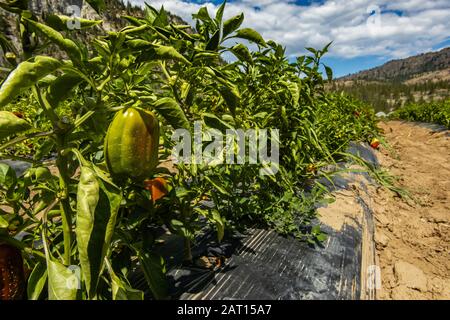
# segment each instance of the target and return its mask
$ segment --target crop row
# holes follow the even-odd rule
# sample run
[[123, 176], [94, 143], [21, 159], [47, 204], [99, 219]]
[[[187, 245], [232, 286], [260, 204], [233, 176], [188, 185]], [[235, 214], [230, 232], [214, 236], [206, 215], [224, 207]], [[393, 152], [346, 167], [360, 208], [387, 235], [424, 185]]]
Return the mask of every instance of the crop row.
[[[10, 285], [1, 290], [2, 298], [22, 298], [26, 287], [26, 296], [31, 299], [143, 299], [144, 293], [133, 288], [128, 279], [137, 267], [144, 275], [153, 298], [162, 299], [169, 295], [165, 274], [170, 263], [156, 253], [161, 243], [158, 232], [162, 227], [185, 239], [184, 259], [192, 263], [191, 245], [205, 228], [216, 231], [219, 242], [229, 233], [257, 223], [314, 244], [324, 240], [325, 236], [315, 224], [317, 201], [323, 201], [327, 191], [317, 180], [328, 175], [321, 168], [345, 159], [345, 151], [350, 141], [371, 141], [378, 133], [372, 108], [343, 95], [325, 93], [321, 59], [330, 46], [317, 50], [308, 47], [310, 54], [293, 60], [287, 58], [283, 47], [273, 41], [267, 41], [255, 30], [242, 27], [243, 13], [224, 21], [225, 2], [213, 16], [203, 7], [195, 16], [196, 28], [171, 23], [166, 12], [147, 6], [145, 18], [126, 16], [130, 26], [95, 38], [91, 43], [79, 43], [73, 35], [80, 31], [67, 28], [68, 17], [55, 15], [34, 16], [20, 0], [1, 7], [15, 14], [22, 31], [22, 47], [19, 52], [4, 44], [3, 49], [8, 52], [9, 71], [0, 88], [0, 157], [28, 162], [32, 166], [19, 176], [7, 164], [0, 164], [0, 241], [7, 250], [19, 250], [23, 255], [26, 274], [21, 273], [20, 258], [12, 261], [19, 277], [12, 279], [5, 273], [0, 280]], [[245, 161], [241, 164], [225, 163], [218, 165], [201, 162], [175, 163], [171, 153], [177, 143], [171, 138], [176, 129], [194, 132], [194, 122], [220, 133], [230, 130], [278, 129], [278, 142], [269, 137], [268, 145], [279, 144], [279, 160], [276, 164], [276, 174], [261, 175], [264, 164]], [[65, 59], [59, 60], [40, 53], [51, 46], [64, 54]], [[80, 269], [80, 285], [68, 286], [76, 268]], [[102, 22], [82, 20], [80, 25], [84, 32]], [[208, 146], [201, 140], [192, 147], [203, 150]], [[223, 55], [234, 55], [233, 62], [224, 62]], [[327, 78], [332, 79], [332, 70], [325, 66]]]

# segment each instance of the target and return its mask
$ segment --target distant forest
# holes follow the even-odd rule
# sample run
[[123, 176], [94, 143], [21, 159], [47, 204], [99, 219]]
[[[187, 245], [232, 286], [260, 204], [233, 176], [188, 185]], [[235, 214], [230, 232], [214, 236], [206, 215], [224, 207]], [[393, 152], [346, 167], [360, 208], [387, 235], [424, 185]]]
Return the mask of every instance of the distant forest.
[[406, 104], [435, 101], [439, 101], [450, 97], [450, 83], [448, 80], [436, 81], [429, 81], [413, 84], [407, 84], [399, 82], [384, 82], [356, 80], [357, 81], [334, 81], [328, 87], [329, 91], [345, 92], [352, 96], [370, 104], [374, 107], [376, 111], [380, 111], [389, 112]]

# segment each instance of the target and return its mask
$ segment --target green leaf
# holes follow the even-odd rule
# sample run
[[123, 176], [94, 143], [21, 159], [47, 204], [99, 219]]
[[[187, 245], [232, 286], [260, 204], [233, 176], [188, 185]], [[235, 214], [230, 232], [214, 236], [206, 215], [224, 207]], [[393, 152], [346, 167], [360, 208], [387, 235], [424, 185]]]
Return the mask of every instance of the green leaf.
[[135, 26], [141, 26], [145, 24], [146, 22], [145, 20], [131, 16], [126, 15], [121, 17], [123, 18]]
[[189, 65], [192, 63], [186, 59], [183, 55], [178, 52], [175, 48], [167, 46], [159, 45], [154, 45], [154, 48], [156, 55], [163, 59], [171, 59], [180, 61], [185, 63]]
[[38, 147], [33, 157], [34, 160], [40, 160], [51, 152], [55, 145], [55, 141], [51, 139], [47, 139], [40, 145]]
[[244, 14], [242, 13], [238, 15], [231, 18], [224, 22], [223, 27], [223, 38], [224, 38], [230, 34], [235, 31], [240, 27], [244, 20]]
[[326, 66], [325, 65], [325, 70], [327, 75], [328, 81], [331, 81], [333, 78], [333, 71], [330, 67]]
[[113, 296], [113, 300], [144, 300], [144, 294], [142, 291], [134, 289], [129, 286], [116, 276], [113, 276], [111, 282], [111, 287]]
[[[186, 238], [190, 238], [191, 234], [187, 229], [184, 223], [181, 221], [174, 219], [173, 218], [170, 222], [170, 225], [173, 230], [178, 235], [182, 236]], [[177, 195], [178, 197], [178, 192]]]
[[210, 22], [211, 20], [210, 16], [208, 12], [207, 7], [203, 7], [199, 9], [199, 10], [195, 15], [194, 13], [192, 18], [201, 20], [205, 22]]
[[220, 130], [221, 132], [225, 132], [228, 128], [232, 130], [234, 129], [231, 125], [219, 118], [213, 114], [209, 113], [203, 113], [202, 116], [204, 122], [208, 127]]
[[45, 263], [38, 262], [35, 266], [32, 272], [29, 277], [27, 287], [27, 296], [29, 300], [38, 300], [47, 282], [47, 267]]
[[162, 6], [157, 16], [153, 22], [153, 25], [159, 27], [163, 28], [167, 26], [169, 23], [169, 17], [163, 6]]
[[9, 221], [5, 220], [0, 214], [0, 229], [4, 229], [8, 228], [9, 224]]
[[128, 284], [115, 274], [109, 262], [106, 262], [107, 268], [111, 278], [111, 284], [112, 296], [113, 300], [144, 300], [144, 294], [142, 291], [131, 288]]
[[139, 50], [153, 47], [153, 45], [151, 42], [141, 39], [134, 39], [126, 41], [126, 45], [133, 49], [137, 49]]
[[2, 0], [2, 2], [0, 2], [0, 8], [1, 8], [9, 12], [21, 15], [23, 11], [27, 10], [28, 6], [27, 1], [29, 0], [9, 0], [8, 2], [7, 0], [5, 4]]
[[28, 0], [7, 0], [5, 4], [4, 1], [0, 2], [0, 7], [7, 11], [11, 12], [12, 13], [21, 14], [22, 11], [27, 10], [28, 6]]
[[208, 52], [204, 51], [206, 52], [200, 52], [195, 54], [194, 59], [194, 61], [205, 61], [217, 60], [219, 57], [219, 53], [217, 52]]
[[223, 114], [225, 115], [222, 115], [221, 119], [226, 122], [230, 124], [231, 126], [235, 126], [236, 125], [235, 120], [232, 115], [227, 114]]
[[171, 24], [170, 26], [172, 30], [184, 39], [189, 41], [194, 42], [196, 41], [195, 35], [191, 35], [182, 30], [179, 26]]
[[11, 52], [15, 52], [16, 50], [14, 46], [10, 40], [7, 37], [0, 33], [0, 46], [4, 53], [5, 53], [9, 51]]
[[218, 210], [215, 209], [211, 210], [207, 210], [196, 207], [194, 210], [203, 216], [210, 222], [214, 223], [216, 227], [217, 231], [218, 240], [219, 242], [223, 240], [225, 229], [225, 224]]
[[212, 215], [213, 220], [215, 223], [217, 229], [218, 239], [219, 243], [223, 239], [225, 230], [225, 225], [220, 214], [218, 210], [213, 210]]
[[[61, 15], [50, 14], [46, 17], [45, 21], [47, 25], [58, 31], [69, 31], [89, 28], [100, 24], [104, 21], [100, 20], [89, 20], [76, 17], [72, 17]], [[75, 26], [79, 26], [79, 28], [75, 28]], [[73, 26], [72, 28], [68, 26]]]
[[6, 187], [7, 190], [14, 186], [16, 183], [17, 179], [15, 171], [9, 166], [8, 165], [4, 163], [0, 163], [0, 189]]
[[53, 258], [49, 250], [45, 234], [45, 228], [43, 228], [42, 233], [45, 255], [46, 259], [48, 283], [48, 300], [76, 300], [79, 292], [80, 284], [79, 282], [80, 280], [74, 272], [73, 273], [74, 269], [70, 269]]
[[226, 0], [224, 0], [220, 7], [218, 9], [216, 13], [215, 19], [218, 25], [220, 25], [222, 21], [223, 17], [224, 10], [226, 5]]
[[49, 74], [38, 81], [38, 83], [37, 83], [40, 88], [48, 87], [52, 82], [56, 80], [57, 77], [55, 75], [51, 74]]
[[229, 49], [240, 61], [250, 63], [248, 64], [253, 64], [253, 59], [250, 52], [246, 46], [242, 44], [238, 44]]
[[285, 54], [285, 50], [281, 45], [277, 45], [276, 48], [276, 49], [275, 53], [276, 57], [281, 58], [283, 58]]
[[84, 0], [99, 14], [106, 9], [106, 6], [104, 0]]
[[162, 98], [155, 102], [154, 107], [157, 112], [171, 125], [174, 129], [183, 128], [190, 131], [190, 124], [184, 112], [179, 105], [174, 99], [170, 98]]
[[315, 49], [311, 47], [306, 47], [305, 49], [309, 51], [315, 55], [319, 52]]
[[322, 242], [323, 242], [327, 239], [327, 235], [323, 233], [321, 233], [317, 235], [316, 236], [317, 241]]
[[220, 30], [218, 29], [211, 38], [208, 42], [205, 49], [209, 51], [214, 51], [218, 48], [220, 41]]
[[117, 187], [100, 178], [96, 171], [91, 168], [86, 166], [82, 166], [80, 180], [77, 193], [77, 222], [76, 227], [77, 243], [83, 277], [88, 293], [88, 298], [93, 298], [96, 292], [100, 274], [103, 267], [104, 259], [107, 253], [115, 226], [116, 219], [122, 198], [120, 191]]
[[245, 28], [237, 31], [235, 37], [248, 40], [264, 47], [268, 46], [267, 45], [265, 41], [261, 35], [256, 31], [250, 28]]
[[80, 75], [73, 73], [65, 73], [54, 80], [50, 85], [48, 89], [46, 97], [51, 106], [56, 107], [63, 101], [70, 96], [72, 91], [78, 84], [84, 80]]
[[0, 89], [0, 106], [3, 106], [10, 102], [18, 95], [26, 89], [36, 84], [41, 79], [57, 70], [61, 66], [61, 62], [53, 58], [42, 56], [36, 56], [30, 60], [21, 63], [11, 72], [3, 83]]
[[300, 93], [300, 89], [298, 83], [294, 82], [287, 82], [289, 83], [285, 83], [285, 84], [290, 92], [292, 97], [292, 102], [295, 107], [296, 107], [299, 105]]
[[151, 24], [153, 24], [155, 20], [158, 15], [158, 11], [154, 8], [146, 3], [145, 4], [145, 17], [147, 21]]
[[34, 169], [34, 173], [32, 175], [32, 179], [33, 183], [44, 182], [44, 183], [50, 181], [53, 177], [50, 170], [46, 167], [38, 167], [36, 168], [32, 168]]
[[207, 181], [221, 193], [225, 195], [231, 196], [230, 192], [222, 185], [220, 180], [218, 177], [212, 176], [204, 176], [205, 180]]
[[321, 233], [321, 229], [319, 225], [316, 225], [312, 227], [311, 232], [313, 234], [319, 234]]
[[331, 42], [326, 45], [325, 46], [321, 51], [321, 56], [328, 52], [329, 48], [333, 42], [333, 41]]
[[236, 109], [239, 105], [240, 101], [240, 95], [236, 87], [223, 86], [219, 88], [219, 90], [226, 103], [229, 108], [232, 115], [235, 116]]
[[64, 38], [62, 34], [56, 30], [44, 24], [27, 19], [27, 22], [42, 34], [55, 44], [62, 50], [66, 52], [71, 59], [75, 62], [80, 62], [82, 55], [80, 50], [73, 40]]
[[0, 111], [0, 140], [12, 135], [29, 130], [31, 126], [28, 122], [18, 117], [11, 112], [5, 111]]
[[78, 293], [77, 285], [76, 281], [79, 280], [74, 274], [71, 269], [58, 262], [52, 258], [48, 258], [47, 261], [48, 285], [48, 300], [76, 300]]
[[159, 300], [167, 298], [168, 294], [168, 285], [165, 274], [166, 273], [164, 259], [160, 256], [154, 253], [144, 252], [138, 249], [137, 253], [141, 268], [144, 274], [146, 280], [153, 295], [155, 299]]
[[300, 56], [302, 57], [297, 57], [296, 62], [299, 66], [302, 66], [304, 62], [305, 58], [305, 56]]

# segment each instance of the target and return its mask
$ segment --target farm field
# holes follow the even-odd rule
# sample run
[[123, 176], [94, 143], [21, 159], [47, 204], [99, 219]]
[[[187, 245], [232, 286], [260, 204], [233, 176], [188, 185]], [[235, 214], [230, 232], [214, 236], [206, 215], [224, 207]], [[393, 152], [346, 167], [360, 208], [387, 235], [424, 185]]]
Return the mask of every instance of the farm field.
[[450, 166], [450, 143], [448, 130], [432, 130], [430, 125], [395, 121], [379, 123], [392, 150], [382, 149], [379, 157], [381, 165], [386, 168], [400, 180], [400, 185], [408, 189], [413, 200], [403, 201], [392, 195], [381, 190], [374, 191], [374, 216], [376, 224], [375, 241], [383, 276], [383, 288], [380, 294], [380, 299], [449, 299], [450, 262], [449, 255], [450, 232], [449, 228]]
[[[281, 300], [314, 299], [405, 299], [450, 300], [450, 101], [446, 95], [402, 103], [387, 115], [376, 114], [392, 91], [410, 90], [407, 84], [382, 84], [383, 99], [375, 92], [368, 96], [366, 83], [353, 92], [339, 89], [333, 68], [327, 64], [337, 55], [331, 40], [316, 48], [308, 46], [294, 56], [291, 47], [263, 36], [264, 29], [250, 28], [253, 19], [236, 10], [236, 3], [195, 5], [188, 23], [161, 7], [139, 2], [138, 6], [116, 0], [81, 1], [83, 18], [64, 15], [66, 2], [26, 0], [0, 0], [0, 285], [0, 300], [143, 300], [226, 299], [241, 298]], [[402, 81], [427, 71], [427, 81], [447, 64], [445, 49], [435, 53], [395, 62], [392, 73], [376, 69], [362, 74], [401, 75]], [[417, 85], [416, 94], [448, 87], [447, 78]]]

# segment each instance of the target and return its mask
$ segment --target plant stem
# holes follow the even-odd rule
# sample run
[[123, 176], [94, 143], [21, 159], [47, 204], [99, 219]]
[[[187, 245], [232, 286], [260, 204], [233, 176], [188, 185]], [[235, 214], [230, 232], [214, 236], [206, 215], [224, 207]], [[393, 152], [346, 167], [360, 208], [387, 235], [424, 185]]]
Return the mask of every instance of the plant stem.
[[18, 137], [7, 142], [0, 146], [0, 150], [3, 150], [13, 145], [29, 139], [39, 137], [43, 137], [53, 135], [54, 132], [52, 131], [48, 131], [50, 132], [40, 132], [32, 133], [22, 136]]
[[[189, 236], [188, 238], [185, 234], [184, 241], [184, 259], [187, 263], [188, 262], [192, 263], [193, 257], [192, 259], [191, 240]], [[188, 208], [183, 208], [182, 210], [183, 222], [186, 224], [189, 219], [190, 213], [191, 208], [190, 210], [189, 204], [187, 204]]]
[[51, 121], [54, 128], [55, 129], [59, 129], [59, 118], [57, 114], [55, 112], [52, 107], [44, 97], [43, 97], [39, 88], [36, 84], [33, 88], [33, 92], [35, 95], [41, 107], [44, 108], [45, 112], [47, 116]]
[[60, 187], [61, 193], [60, 200], [61, 198], [60, 204], [62, 223], [64, 243], [64, 265], [70, 265], [71, 263], [72, 225], [70, 201], [68, 187], [70, 178], [67, 171], [67, 157], [60, 152], [65, 149], [65, 145], [66, 131], [60, 129], [60, 119], [46, 99], [42, 95], [39, 87], [35, 84], [33, 91], [40, 105], [44, 110], [47, 116], [52, 121], [53, 128], [56, 133], [56, 140], [58, 148], [58, 157], [56, 163], [60, 176]]
[[191, 242], [189, 238], [187, 237], [185, 237], [184, 242], [184, 260], [188, 262], [192, 262], [193, 258], [192, 257]]
[[60, 175], [60, 179], [61, 199], [60, 205], [62, 222], [64, 242], [64, 264], [69, 265], [71, 264], [71, 255], [72, 233], [72, 222], [71, 211], [68, 187], [69, 178], [67, 171], [67, 160], [66, 156], [60, 155], [59, 151], [59, 156], [57, 162], [57, 166], [59, 170]]

